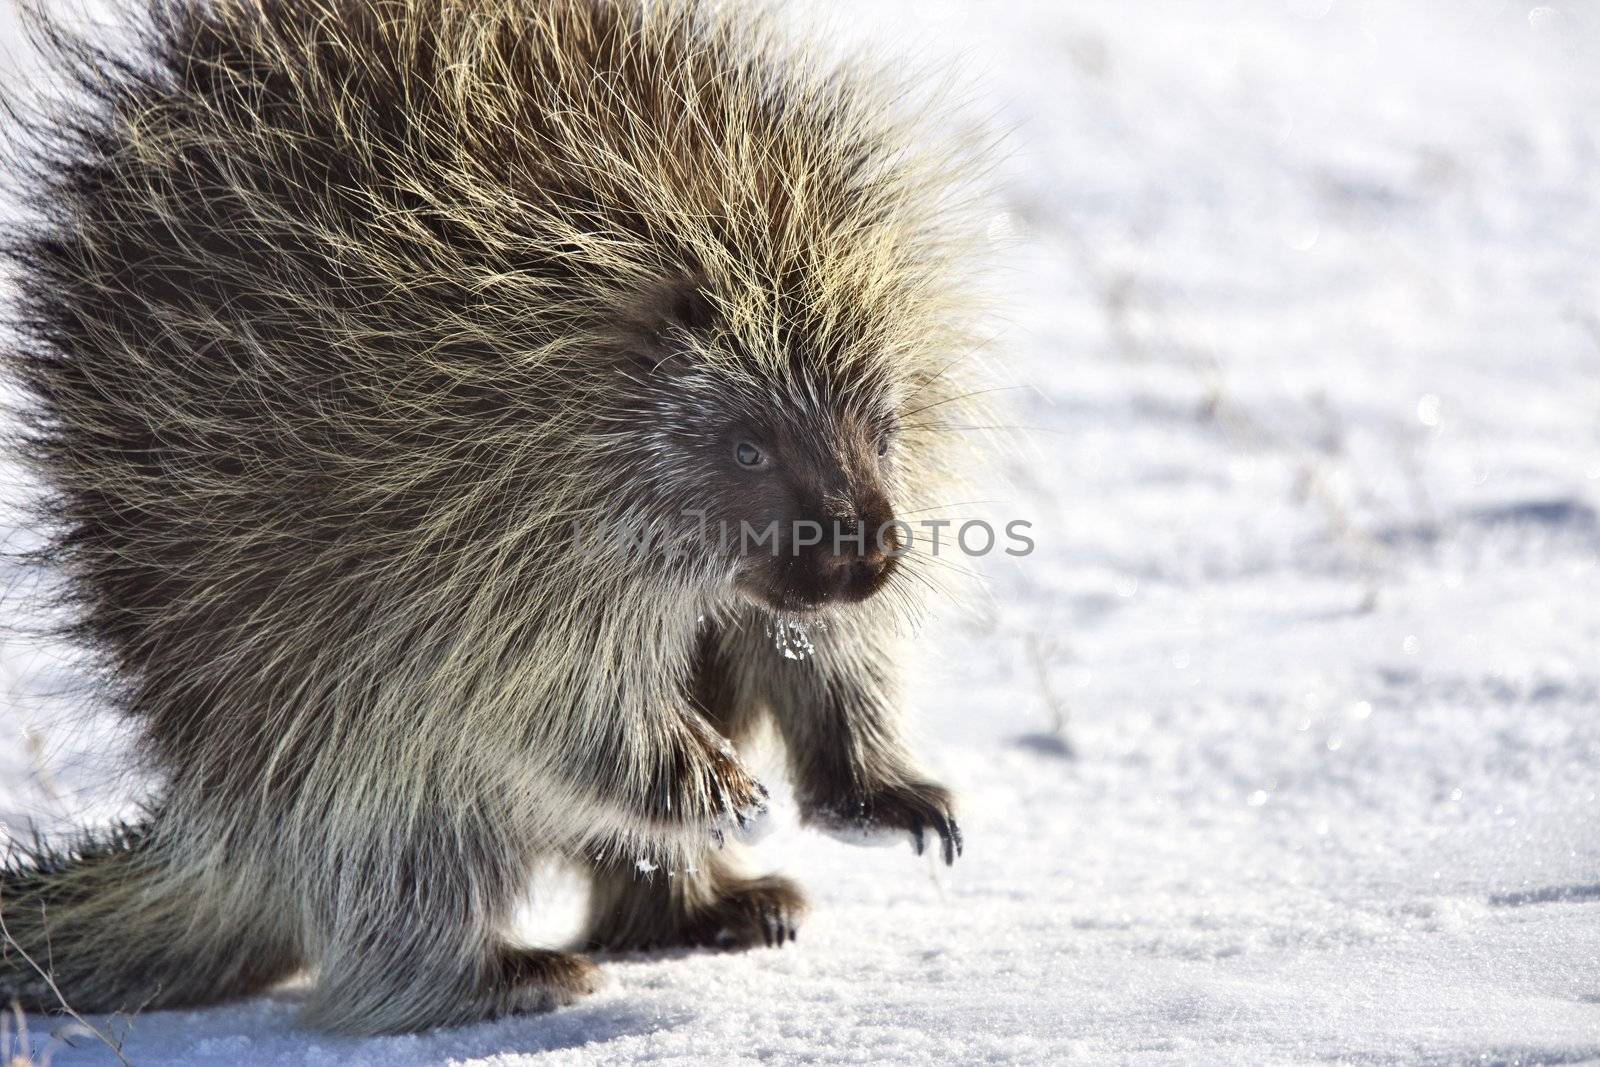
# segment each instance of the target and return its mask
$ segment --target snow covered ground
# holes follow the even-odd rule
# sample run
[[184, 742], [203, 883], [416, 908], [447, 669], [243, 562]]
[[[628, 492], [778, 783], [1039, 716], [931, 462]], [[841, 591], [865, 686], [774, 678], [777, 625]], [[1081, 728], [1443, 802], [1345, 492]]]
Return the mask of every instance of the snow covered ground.
[[[1600, 1063], [1600, 260], [1600, 11], [1484, 0], [1358, 4], [1342, 0], [967, 3], [875, 0], [843, 15], [850, 28], [929, 63], [964, 55], [981, 108], [1012, 130], [994, 233], [1006, 249], [1004, 361], [1015, 380], [1009, 513], [1035, 521], [1039, 552], [989, 569], [990, 607], [934, 636], [916, 692], [928, 756], [963, 794], [967, 855], [948, 873], [901, 850], [858, 850], [785, 827], [760, 846], [764, 859], [808, 883], [818, 907], [796, 943], [782, 951], [609, 960], [610, 988], [572, 1010], [455, 1031], [356, 1043], [298, 1030], [294, 989], [234, 1006], [113, 1021], [134, 1064], [1041, 1063]], [[113, 812], [137, 784], [116, 778], [117, 733], [62, 695], [59, 654], [17, 645], [0, 663], [0, 824], [57, 827]], [[555, 888], [546, 928], [571, 918], [577, 895]], [[80, 1039], [55, 1064], [112, 1062]], [[36, 1050], [50, 1044], [48, 1021], [34, 1020]]]

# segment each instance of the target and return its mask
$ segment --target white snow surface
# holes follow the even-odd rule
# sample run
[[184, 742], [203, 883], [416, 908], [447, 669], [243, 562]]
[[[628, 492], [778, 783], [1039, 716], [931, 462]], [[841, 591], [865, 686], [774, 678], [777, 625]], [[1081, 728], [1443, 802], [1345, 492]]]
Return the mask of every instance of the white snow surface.
[[[1509, 1064], [1600, 1062], [1600, 120], [1600, 15], [1594, 7], [1500, 2], [941, 2], [876, 0], [826, 9], [848, 33], [934, 72], [957, 58], [973, 109], [1008, 131], [994, 232], [1003, 262], [997, 355], [1009, 379], [1008, 499], [986, 510], [1035, 522], [1036, 554], [986, 562], [988, 606], [927, 633], [913, 694], [924, 754], [961, 796], [967, 854], [949, 872], [904, 850], [859, 849], [796, 829], [781, 790], [761, 861], [806, 883], [816, 907], [793, 946], [738, 954], [695, 953], [604, 960], [610, 986], [572, 1009], [443, 1032], [363, 1041], [335, 1039], [299, 1027], [294, 987], [236, 1005], [108, 1020], [133, 1064], [477, 1065], [678, 1063]], [[74, 698], [64, 651], [15, 641], [0, 660], [0, 822], [13, 834], [102, 820], [139, 795], [122, 731]], [[529, 910], [551, 937], [572, 926], [580, 890], [547, 878]], [[32, 1045], [60, 1065], [114, 1062], [104, 1047], [52, 1038], [55, 1020], [32, 1019]]]

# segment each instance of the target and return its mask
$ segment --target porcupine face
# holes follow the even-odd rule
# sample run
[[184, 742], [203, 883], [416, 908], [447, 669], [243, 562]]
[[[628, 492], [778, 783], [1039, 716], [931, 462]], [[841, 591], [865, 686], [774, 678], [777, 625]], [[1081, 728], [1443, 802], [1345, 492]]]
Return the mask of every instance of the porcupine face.
[[686, 328], [672, 330], [633, 371], [644, 387], [642, 416], [652, 425], [648, 436], [649, 478], [666, 487], [668, 497], [699, 518], [703, 550], [719, 555], [740, 595], [774, 610], [801, 613], [865, 600], [881, 589], [893, 574], [901, 544], [891, 499], [898, 423], [888, 392], [862, 382], [831, 381], [825, 370], [801, 351], [778, 368], [744, 357], [740, 339], [714, 326], [703, 314]]
[[[831, 604], [860, 602], [878, 591], [892, 575], [898, 543], [892, 523], [894, 514], [886, 486], [886, 466], [892, 459], [894, 426], [891, 418], [842, 406], [818, 412], [779, 395], [766, 411], [753, 404], [720, 425], [706, 443], [704, 463], [714, 476], [719, 504], [742, 524], [736, 585], [743, 594], [780, 611], [808, 611]], [[776, 531], [759, 541], [750, 531]]]

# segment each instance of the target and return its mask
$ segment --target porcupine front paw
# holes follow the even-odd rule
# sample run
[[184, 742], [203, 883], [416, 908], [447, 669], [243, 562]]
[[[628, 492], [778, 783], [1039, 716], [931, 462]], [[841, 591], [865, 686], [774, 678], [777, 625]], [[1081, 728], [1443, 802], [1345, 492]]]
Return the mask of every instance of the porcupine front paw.
[[963, 850], [963, 837], [953, 813], [953, 800], [949, 790], [930, 781], [914, 782], [886, 784], [841, 804], [819, 806], [806, 815], [804, 821], [829, 835], [852, 844], [873, 844], [898, 839], [900, 833], [909, 833], [916, 855], [925, 852], [928, 831], [938, 833], [944, 863], [950, 866]]
[[728, 742], [719, 737], [711, 747], [708, 755], [713, 779], [714, 813], [709, 829], [714, 842], [720, 846], [729, 835], [742, 842], [751, 843], [764, 836], [768, 827], [769, 793], [765, 786], [750, 773]]
[[754, 838], [768, 810], [768, 791], [750, 772], [729, 742], [706, 725], [690, 721], [676, 739], [676, 747], [657, 764], [656, 776], [643, 794], [647, 799], [644, 811], [659, 837], [686, 847], [703, 847], [707, 837], [718, 846], [730, 835], [742, 841]]

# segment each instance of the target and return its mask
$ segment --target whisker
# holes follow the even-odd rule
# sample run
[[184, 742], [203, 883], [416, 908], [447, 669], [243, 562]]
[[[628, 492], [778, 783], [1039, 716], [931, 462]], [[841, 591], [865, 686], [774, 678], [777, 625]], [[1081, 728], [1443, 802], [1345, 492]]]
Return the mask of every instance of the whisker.
[[1025, 389], [1024, 385], [1014, 385], [1010, 386], [1000, 386], [977, 390], [942, 399], [915, 409], [901, 413], [902, 420], [945, 405], [976, 397], [995, 393]]
[[1017, 424], [980, 424], [958, 425], [938, 425], [922, 423], [924, 424], [903, 424], [903, 428], [932, 433], [976, 431], [991, 431], [998, 430], [1048, 434], [1060, 436], [1074, 436], [1071, 431], [1058, 428]]
[[1007, 503], [999, 499], [991, 499], [989, 500], [973, 500], [952, 502], [947, 504], [932, 505], [928, 507], [901, 512], [900, 516], [918, 515], [941, 508], [952, 507], [987, 505]]

